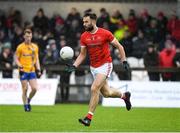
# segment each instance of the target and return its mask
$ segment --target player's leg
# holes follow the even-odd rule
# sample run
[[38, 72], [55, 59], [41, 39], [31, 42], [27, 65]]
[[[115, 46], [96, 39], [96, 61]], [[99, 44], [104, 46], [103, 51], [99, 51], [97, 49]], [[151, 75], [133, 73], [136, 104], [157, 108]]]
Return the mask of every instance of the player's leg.
[[30, 81], [29, 79], [30, 88], [31, 86], [31, 91], [28, 98], [29, 104], [32, 98], [33, 98], [36, 93], [38, 85], [37, 83], [37, 79], [31, 79]]
[[27, 102], [27, 90], [28, 86], [27, 88], [28, 83], [27, 80], [23, 80], [21, 81], [22, 91], [22, 96], [23, 104], [26, 104]]
[[29, 84], [31, 88], [31, 91], [28, 98], [28, 105], [31, 111], [31, 109], [30, 102], [32, 98], [33, 98], [36, 93], [38, 86], [37, 82], [36, 75], [35, 73], [30, 73], [29, 78]]
[[97, 74], [94, 81], [93, 82], [92, 86], [91, 87], [91, 96], [89, 106], [89, 111], [87, 115], [84, 119], [79, 119], [79, 123], [80, 122], [86, 126], [90, 126], [90, 124], [93, 114], [95, 111], [97, 104], [98, 106], [99, 98], [100, 90], [102, 86], [103, 86], [106, 79], [106, 75], [102, 74]]
[[106, 80], [103, 86], [100, 91], [103, 96], [106, 97], [122, 98], [123, 97], [123, 93], [117, 89], [114, 88], [109, 86], [107, 80]]
[[31, 111], [30, 110], [27, 103], [27, 97], [28, 83], [28, 73], [20, 71], [19, 74], [22, 88], [22, 99], [24, 106], [24, 110], [27, 112]]
[[107, 80], [106, 80], [103, 86], [100, 91], [101, 91], [102, 95], [105, 97], [110, 97], [119, 98], [123, 99], [126, 105], [126, 109], [129, 111], [131, 108], [130, 96], [131, 96], [130, 92], [127, 92], [123, 93], [119, 91], [119, 90], [109, 86]]
[[24, 105], [24, 109], [25, 111], [29, 111], [27, 104], [27, 95], [28, 81], [26, 80], [21, 80], [22, 92], [22, 100]]
[[103, 74], [97, 74], [95, 79], [91, 87], [91, 97], [89, 105], [89, 112], [95, 113], [94, 112], [99, 101], [99, 98], [100, 90], [104, 84], [106, 80], [106, 76]]

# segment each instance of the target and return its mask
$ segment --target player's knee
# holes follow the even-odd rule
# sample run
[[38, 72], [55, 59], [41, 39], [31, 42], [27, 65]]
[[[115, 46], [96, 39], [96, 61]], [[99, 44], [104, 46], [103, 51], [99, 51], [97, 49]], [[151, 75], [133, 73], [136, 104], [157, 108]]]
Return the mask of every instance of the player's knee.
[[103, 95], [106, 99], [107, 98], [109, 97], [108, 93], [103, 93]]
[[109, 91], [106, 91], [101, 94], [106, 98], [108, 98], [110, 95]]
[[93, 86], [92, 85], [91, 90], [92, 95], [94, 93], [98, 93], [99, 91], [97, 86]]
[[27, 87], [22, 87], [22, 91], [24, 95], [25, 94], [27, 93]]
[[32, 88], [32, 92], [36, 93], [35, 92], [38, 90], [36, 88]]

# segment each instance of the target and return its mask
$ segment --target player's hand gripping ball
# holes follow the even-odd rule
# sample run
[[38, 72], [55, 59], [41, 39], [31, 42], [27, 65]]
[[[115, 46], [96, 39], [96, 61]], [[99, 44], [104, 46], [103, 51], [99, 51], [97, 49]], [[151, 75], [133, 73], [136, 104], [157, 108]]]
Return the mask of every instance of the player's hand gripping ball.
[[68, 46], [64, 46], [66, 47], [61, 48], [60, 53], [60, 57], [64, 60], [69, 60], [73, 58], [74, 54], [74, 52], [72, 48]]
[[127, 71], [129, 71], [130, 67], [129, 69], [129, 65], [127, 61], [123, 61], [123, 68]]

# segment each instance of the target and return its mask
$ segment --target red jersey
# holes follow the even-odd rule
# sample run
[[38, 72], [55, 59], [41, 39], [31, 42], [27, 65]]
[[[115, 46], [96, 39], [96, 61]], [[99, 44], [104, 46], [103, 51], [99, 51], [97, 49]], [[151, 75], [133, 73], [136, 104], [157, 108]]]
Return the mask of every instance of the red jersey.
[[98, 28], [98, 29], [95, 33], [85, 32], [81, 35], [81, 46], [85, 46], [87, 49], [89, 54], [90, 62], [90, 66], [94, 67], [98, 67], [106, 63], [112, 62], [112, 59], [110, 53], [109, 43], [113, 41], [114, 37], [112, 33], [110, 31], [100, 28]]

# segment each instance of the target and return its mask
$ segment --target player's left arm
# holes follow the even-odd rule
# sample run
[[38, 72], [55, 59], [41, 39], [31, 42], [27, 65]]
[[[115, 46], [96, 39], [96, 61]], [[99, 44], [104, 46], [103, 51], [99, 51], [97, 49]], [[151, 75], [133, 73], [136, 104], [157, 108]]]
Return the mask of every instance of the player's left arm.
[[41, 70], [39, 58], [38, 48], [37, 46], [36, 55], [36, 64], [35, 62], [36, 71], [38, 78], [41, 76]]
[[128, 71], [129, 69], [129, 65], [126, 60], [126, 55], [123, 47], [115, 37], [112, 42], [110, 43], [118, 49], [121, 61], [123, 64], [124, 69]]
[[126, 61], [126, 55], [123, 47], [115, 37], [111, 43], [111, 44], [117, 48], [119, 52], [119, 55], [121, 56], [119, 56], [122, 62], [125, 61]]
[[39, 70], [41, 70], [40, 66], [39, 57], [38, 55], [37, 57], [36, 63], [35, 66], [36, 64], [36, 69]]

